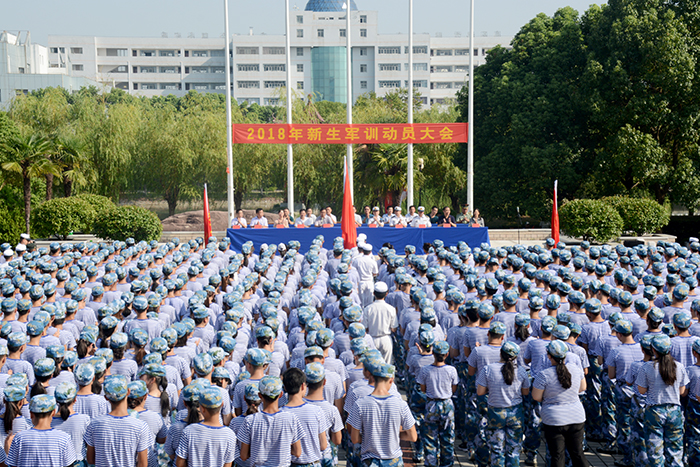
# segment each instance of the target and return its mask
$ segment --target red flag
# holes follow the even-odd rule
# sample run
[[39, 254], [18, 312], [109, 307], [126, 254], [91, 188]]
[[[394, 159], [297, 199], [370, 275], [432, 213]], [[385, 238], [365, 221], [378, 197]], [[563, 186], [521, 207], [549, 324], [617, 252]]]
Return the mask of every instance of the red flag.
[[341, 224], [342, 234], [344, 241], [344, 248], [349, 249], [356, 247], [357, 235], [353, 206], [349, 175], [347, 168], [347, 162], [345, 159], [344, 184], [344, 189]]
[[212, 229], [210, 213], [209, 208], [207, 186], [205, 183], [204, 188], [204, 209], [203, 213], [204, 223], [204, 234], [205, 244], [212, 235]]
[[553, 206], [551, 222], [551, 237], [557, 244], [559, 241], [559, 227], [558, 204], [557, 193], [558, 185], [558, 181], [555, 181], [554, 186], [554, 191]]

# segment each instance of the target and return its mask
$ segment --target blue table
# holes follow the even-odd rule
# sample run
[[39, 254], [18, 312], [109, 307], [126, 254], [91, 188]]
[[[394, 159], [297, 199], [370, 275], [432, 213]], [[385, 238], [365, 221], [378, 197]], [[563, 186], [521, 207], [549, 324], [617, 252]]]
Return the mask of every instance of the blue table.
[[[472, 249], [484, 243], [490, 244], [488, 228], [475, 228], [464, 225], [458, 225], [457, 227], [403, 228], [382, 227], [378, 228], [361, 227], [357, 228], [358, 235], [364, 233], [367, 237], [367, 242], [375, 246], [375, 252], [386, 242], [392, 243], [397, 252], [403, 252], [406, 245], [415, 245], [417, 252], [422, 252], [423, 243], [429, 243], [436, 239], [441, 239], [448, 246], [455, 246], [460, 241], [465, 241]], [[324, 235], [326, 249], [331, 247], [333, 238], [343, 236], [340, 225], [328, 228], [305, 228], [227, 229], [227, 235], [231, 242], [231, 249], [240, 253], [242, 244], [248, 241], [252, 241], [257, 249], [261, 243], [273, 244], [286, 243], [291, 240], [298, 240], [301, 244], [300, 253], [306, 253], [313, 239], [318, 235]]]

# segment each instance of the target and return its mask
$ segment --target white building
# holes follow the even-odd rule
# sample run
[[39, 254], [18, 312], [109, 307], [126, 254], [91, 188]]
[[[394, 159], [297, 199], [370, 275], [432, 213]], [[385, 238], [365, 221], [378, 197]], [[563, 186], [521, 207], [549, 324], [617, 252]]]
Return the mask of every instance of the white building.
[[[224, 39], [181, 37], [142, 38], [67, 36], [49, 35], [49, 69], [68, 68], [73, 75], [87, 78], [143, 96], [174, 94], [180, 96], [191, 90], [225, 93], [225, 74]], [[346, 102], [346, 19], [341, 0], [309, 0], [305, 11], [291, 11], [291, 40], [292, 86], [300, 94], [316, 93], [318, 100]], [[378, 34], [378, 11], [353, 11], [351, 17], [353, 100], [364, 93], [375, 92], [380, 96], [395, 89], [408, 87], [408, 36], [404, 34]], [[285, 35], [253, 35], [234, 35], [231, 39], [232, 95], [239, 103], [277, 104], [279, 89], [286, 85]], [[414, 84], [425, 104], [442, 103], [455, 96], [458, 90], [468, 82], [469, 37], [432, 37], [426, 34], [414, 34]], [[484, 63], [487, 51], [498, 45], [509, 47], [512, 37], [477, 37], [474, 50], [475, 66]]]
[[25, 31], [14, 34], [4, 31], [0, 35], [0, 108], [6, 108], [17, 94], [26, 94], [32, 91], [48, 87], [62, 87], [70, 91], [75, 91], [84, 86], [99, 84], [85, 76], [73, 76], [64, 68], [49, 68], [49, 53], [47, 47], [32, 43], [30, 33]]

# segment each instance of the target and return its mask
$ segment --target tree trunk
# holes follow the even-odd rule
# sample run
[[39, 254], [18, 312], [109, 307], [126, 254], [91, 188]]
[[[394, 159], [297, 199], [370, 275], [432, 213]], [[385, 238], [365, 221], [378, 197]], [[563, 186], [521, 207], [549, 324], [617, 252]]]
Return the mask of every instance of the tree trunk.
[[243, 192], [240, 190], [234, 192], [234, 214], [236, 210], [241, 208], [243, 199]]
[[166, 189], [164, 194], [164, 198], [168, 204], [169, 217], [174, 215], [178, 203], [179, 193], [179, 187], [170, 189]]
[[26, 172], [23, 175], [23, 181], [24, 203], [25, 219], [26, 233], [30, 235], [30, 225], [31, 203], [31, 179]]
[[72, 193], [72, 189], [73, 183], [71, 179], [67, 176], [64, 173], [63, 178], [63, 184], [64, 196], [66, 197], [70, 197]]
[[46, 183], [46, 201], [48, 201], [52, 199], [53, 195], [53, 189], [54, 175], [50, 173], [45, 175]]

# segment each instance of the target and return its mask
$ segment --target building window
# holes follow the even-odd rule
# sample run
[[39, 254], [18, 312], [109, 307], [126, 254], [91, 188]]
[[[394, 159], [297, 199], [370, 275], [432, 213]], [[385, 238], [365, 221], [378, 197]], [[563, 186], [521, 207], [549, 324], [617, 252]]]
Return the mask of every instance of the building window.
[[322, 38], [324, 37], [324, 29], [318, 29], [317, 32], [317, 37]]
[[72, 70], [75, 71], [82, 71], [84, 70], [84, 66], [81, 64], [73, 64], [72, 66]]
[[263, 54], [268, 55], [285, 55], [285, 47], [263, 47]]
[[304, 69], [304, 65], [302, 64], [297, 64], [297, 72], [299, 73], [303, 73]]
[[431, 82], [431, 89], [452, 89], [453, 83], [451, 82]]
[[366, 39], [367, 35], [367, 29], [360, 29], [360, 37], [365, 37]]
[[360, 67], [360, 72], [362, 73], [366, 73], [367, 71], [367, 64], [361, 64]]
[[455, 49], [454, 54], [456, 56], [467, 56], [469, 53], [469, 49]]
[[454, 71], [452, 66], [432, 66], [431, 69], [431, 73], [446, 73]]
[[296, 85], [296, 89], [301, 90], [305, 89], [304, 88], [304, 82], [302, 81], [297, 81]]
[[303, 18], [304, 20], [303, 15], [298, 15], [297, 14], [296, 19], [297, 24], [302, 24], [304, 23]]
[[386, 47], [378, 47], [378, 54], [401, 54], [401, 47], [398, 46], [394, 47], [384, 46]]
[[360, 23], [367, 23], [367, 16], [365, 15], [361, 15], [360, 18]]
[[51, 53], [58, 53], [58, 48], [56, 47], [51, 47], [50, 50]]
[[259, 53], [259, 47], [237, 47], [236, 50], [236, 54], [241, 55], [258, 55]]
[[210, 50], [209, 52], [211, 57], [223, 57], [225, 56], [225, 52], [223, 49], [219, 50], [220, 49], [216, 49], [214, 50]]
[[[416, 71], [427, 71], [428, 69], [428, 64], [426, 63], [414, 63], [413, 66], [413, 70]], [[406, 62], [405, 66], [405, 70], [408, 71], [408, 65]]]
[[401, 64], [397, 63], [392, 63], [388, 64], [379, 64], [379, 71], [401, 71]]
[[209, 69], [208, 67], [196, 66], [195, 67], [191, 67], [191, 73], [198, 73], [200, 74], [209, 73]]
[[71, 47], [70, 50], [71, 54], [83, 54], [83, 48], [81, 47]]
[[155, 55], [155, 51], [151, 50], [141, 50], [140, 52], [140, 56], [150, 57], [154, 57]]
[[457, 72], [461, 72], [468, 73], [469, 69], [468, 65], [457, 65], [454, 67], [454, 71]]
[[243, 104], [245, 103], [249, 105], [255, 104], [259, 105], [260, 100], [258, 99], [260, 98], [237, 98], [238, 104]]
[[478, 49], [474, 49], [474, 56], [478, 56], [479, 55], [479, 51]]
[[367, 89], [367, 81], [360, 81], [360, 88], [363, 89]]
[[296, 56], [303, 56], [304, 54], [304, 49], [299, 47], [297, 47], [296, 50]]
[[61, 53], [65, 53], [65, 47], [59, 47], [59, 52]]
[[140, 73], [156, 73], [156, 67], [140, 67]]
[[264, 101], [264, 105], [275, 106], [279, 104], [279, 98], [265, 98]]
[[223, 74], [225, 71], [225, 67], [221, 66], [223, 67], [211, 67], [211, 72], [217, 74]]
[[379, 88], [400, 88], [401, 84], [402, 83], [398, 80], [392, 80], [388, 81], [379, 81]]
[[158, 50], [158, 55], [161, 57], [174, 57], [176, 52], [173, 50], [160, 50], [159, 52]]
[[434, 52], [434, 56], [452, 56], [453, 54], [453, 50], [451, 49], [435, 49]]
[[296, 32], [296, 37], [299, 38], [303, 38], [304, 36], [303, 32], [304, 33], [303, 29], [297, 29]]
[[259, 89], [260, 87], [260, 82], [258, 81], [238, 81], [236, 86], [240, 89], [253, 89], [251, 88]]
[[[18, 73], [21, 74], [25, 74], [25, 68], [23, 67], [19, 67], [18, 69]], [[75, 66], [77, 65], [73, 65], [73, 69], [75, 70]], [[81, 67], [83, 66], [81, 65], [80, 65]]]
[[340, 29], [339, 32], [340, 37], [347, 37], [347, 33], [346, 29]]
[[192, 57], [208, 57], [208, 55], [209, 55], [207, 50], [193, 50], [192, 53]]
[[[413, 82], [413, 86], [414, 88], [418, 88], [422, 87], [427, 88], [428, 84], [427, 85], [428, 81], [426, 80], [414, 80]], [[408, 80], [404, 80], [404, 83], [405, 87], [408, 87]]]
[[366, 56], [367, 54], [367, 48], [363, 47], [361, 48], [360, 49], [360, 56]]
[[[427, 46], [414, 46], [413, 49], [413, 54], [427, 54]], [[406, 45], [404, 48], [404, 53], [408, 54], [408, 48]]]
[[141, 83], [140, 86], [141, 90], [157, 90], [158, 88], [158, 84], [154, 83]]
[[265, 81], [264, 83], [264, 87], [267, 88], [280, 88], [285, 86], [285, 81]]
[[257, 64], [239, 64], [237, 65], [239, 73], [240, 72], [259, 72], [259, 65]]
[[267, 64], [263, 65], [263, 71], [266, 72], [282, 72], [286, 71], [286, 67], [285, 64]]
[[179, 67], [173, 66], [169, 67], [159, 67], [160, 73], [168, 73], [172, 74], [179, 73]]
[[161, 83], [160, 85], [160, 89], [163, 90], [179, 90], [181, 85], [179, 84], [181, 83]]

